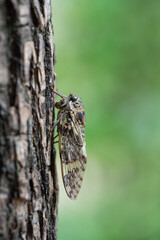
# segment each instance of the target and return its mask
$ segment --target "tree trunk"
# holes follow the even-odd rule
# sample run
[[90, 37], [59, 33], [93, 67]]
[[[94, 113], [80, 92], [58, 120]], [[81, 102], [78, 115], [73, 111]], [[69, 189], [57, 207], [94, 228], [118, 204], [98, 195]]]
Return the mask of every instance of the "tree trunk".
[[46, 239], [48, 240], [57, 239], [56, 233], [57, 217], [57, 206], [58, 192], [55, 161], [55, 151], [52, 142], [53, 133], [52, 128], [54, 120], [54, 101], [51, 87], [55, 86], [55, 76], [53, 67], [54, 61], [54, 56], [53, 33], [51, 21], [51, 5], [50, 0], [0, 0], [0, 239], [7, 240], [28, 239]]

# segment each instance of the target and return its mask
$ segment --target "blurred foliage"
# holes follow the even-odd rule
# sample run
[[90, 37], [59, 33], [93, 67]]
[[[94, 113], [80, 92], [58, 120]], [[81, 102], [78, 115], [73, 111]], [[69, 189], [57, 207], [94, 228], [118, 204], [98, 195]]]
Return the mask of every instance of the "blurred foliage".
[[[160, 234], [160, 125], [160, 65], [160, 23], [160, 1], [138, 0], [131, 1], [123, 0], [102, 0], [98, 1], [84, 0], [54, 0], [53, 5], [53, 21], [55, 33], [55, 41], [57, 60], [55, 70], [57, 74], [57, 88], [59, 92], [65, 95], [72, 93], [79, 95], [83, 101], [86, 113], [86, 131], [88, 162], [86, 174], [80, 194], [76, 201], [69, 200], [64, 192], [63, 186], [60, 184], [59, 229], [59, 240], [69, 239], [98, 240], [96, 239], [123, 240], [160, 240]], [[59, 170], [59, 179], [61, 179]]]

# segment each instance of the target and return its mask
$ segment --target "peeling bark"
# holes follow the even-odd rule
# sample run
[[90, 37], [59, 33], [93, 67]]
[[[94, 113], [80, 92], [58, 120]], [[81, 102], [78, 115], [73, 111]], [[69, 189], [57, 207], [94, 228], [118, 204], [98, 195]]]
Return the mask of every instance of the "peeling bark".
[[57, 211], [58, 191], [55, 160], [55, 150], [52, 143], [54, 115], [54, 101], [51, 86], [55, 86], [54, 59], [53, 31], [51, 21], [51, 5], [50, 0], [0, 0], [0, 239], [7, 240], [28, 239], [46, 239], [50, 240], [57, 239], [56, 229], [57, 223]]

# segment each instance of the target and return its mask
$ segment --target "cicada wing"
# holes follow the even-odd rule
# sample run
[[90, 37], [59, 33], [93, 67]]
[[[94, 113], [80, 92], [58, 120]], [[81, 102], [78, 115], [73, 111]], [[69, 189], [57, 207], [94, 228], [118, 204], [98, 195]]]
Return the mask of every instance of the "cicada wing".
[[76, 199], [81, 187], [84, 174], [86, 167], [87, 160], [86, 149], [86, 144], [84, 138], [82, 138], [82, 134], [78, 134], [78, 132], [81, 133], [81, 130], [84, 134], [84, 129], [82, 129], [77, 123], [76, 128], [77, 129], [75, 132], [75, 128], [74, 124], [71, 124], [66, 133], [64, 135], [63, 132], [59, 132], [59, 149], [60, 153], [61, 163], [62, 176], [65, 189], [68, 196], [72, 199]]

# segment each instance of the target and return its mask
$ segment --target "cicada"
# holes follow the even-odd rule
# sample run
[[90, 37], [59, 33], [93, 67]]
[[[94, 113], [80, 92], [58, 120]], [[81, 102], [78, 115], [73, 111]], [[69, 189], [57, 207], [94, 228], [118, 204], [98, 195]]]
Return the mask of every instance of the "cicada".
[[63, 99], [55, 103], [55, 107], [59, 110], [57, 116], [57, 121], [55, 125], [57, 125], [57, 136], [59, 136], [59, 150], [61, 162], [61, 168], [64, 187], [67, 194], [70, 199], [76, 199], [80, 190], [84, 174], [86, 167], [87, 160], [86, 147], [85, 135], [84, 131], [85, 125], [85, 116], [84, 107], [80, 98], [76, 95], [71, 94], [67, 97], [60, 94], [56, 92], [53, 92], [58, 95]]

